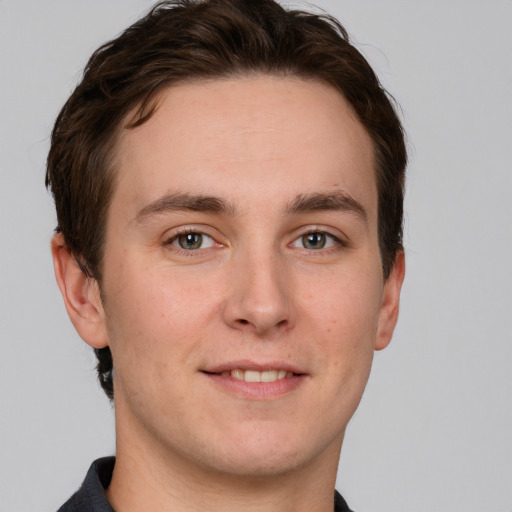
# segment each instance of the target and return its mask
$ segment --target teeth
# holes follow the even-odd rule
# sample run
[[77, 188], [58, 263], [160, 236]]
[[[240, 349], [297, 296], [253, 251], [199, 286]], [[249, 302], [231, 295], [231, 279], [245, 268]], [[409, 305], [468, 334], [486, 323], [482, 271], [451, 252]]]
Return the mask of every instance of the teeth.
[[293, 372], [288, 372], [284, 370], [268, 370], [260, 372], [259, 371], [235, 369], [230, 372], [226, 371], [221, 373], [222, 376], [230, 376], [237, 380], [243, 380], [246, 382], [273, 382], [284, 378], [288, 378], [293, 376]]
[[267, 371], [261, 372], [261, 382], [273, 382], [278, 379], [278, 374], [280, 373], [276, 370], [269, 370], [271, 371]]
[[247, 370], [245, 372], [245, 381], [248, 382], [261, 382], [261, 373], [257, 371]]
[[245, 380], [244, 371], [236, 369], [231, 371], [231, 376], [236, 379], [239, 380]]

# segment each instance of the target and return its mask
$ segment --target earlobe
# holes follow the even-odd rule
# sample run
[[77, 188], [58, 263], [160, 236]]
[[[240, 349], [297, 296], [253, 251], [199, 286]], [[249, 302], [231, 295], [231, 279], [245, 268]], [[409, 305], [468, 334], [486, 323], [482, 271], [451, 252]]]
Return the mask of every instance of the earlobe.
[[105, 348], [108, 344], [105, 325], [105, 317], [98, 284], [94, 278], [87, 276], [78, 264], [75, 258], [69, 250], [61, 234], [56, 234], [52, 239], [51, 244], [56, 280], [61, 291], [67, 312], [75, 328], [84, 341], [94, 348]]
[[387, 347], [389, 344], [398, 319], [400, 294], [401, 289], [405, 274], [405, 256], [403, 251], [399, 251], [396, 255], [392, 270], [384, 285], [375, 346], [375, 350], [381, 350]]

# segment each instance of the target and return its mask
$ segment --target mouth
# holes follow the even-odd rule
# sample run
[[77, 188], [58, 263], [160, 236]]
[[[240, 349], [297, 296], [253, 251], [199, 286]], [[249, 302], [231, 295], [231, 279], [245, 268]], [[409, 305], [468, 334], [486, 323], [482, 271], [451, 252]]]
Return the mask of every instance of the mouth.
[[280, 396], [294, 390], [303, 383], [308, 375], [299, 369], [284, 363], [274, 363], [260, 364], [248, 361], [239, 361], [215, 367], [203, 369], [202, 373], [218, 386], [228, 392], [251, 399], [268, 399]]
[[227, 370], [220, 372], [203, 372], [212, 375], [219, 375], [222, 377], [230, 377], [236, 380], [255, 383], [269, 383], [284, 379], [293, 377], [295, 375], [300, 375], [284, 369], [270, 369], [261, 371], [236, 368], [232, 370]]

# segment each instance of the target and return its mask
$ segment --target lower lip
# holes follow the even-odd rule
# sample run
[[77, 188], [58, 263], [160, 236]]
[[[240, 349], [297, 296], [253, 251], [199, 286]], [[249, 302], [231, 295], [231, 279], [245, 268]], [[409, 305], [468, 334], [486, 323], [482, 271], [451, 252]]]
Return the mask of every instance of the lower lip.
[[279, 397], [294, 390], [304, 382], [307, 376], [305, 375], [295, 375], [276, 380], [272, 382], [248, 382], [236, 379], [230, 376], [223, 376], [219, 374], [212, 374], [202, 373], [218, 386], [224, 390], [243, 397], [258, 400], [266, 400]]

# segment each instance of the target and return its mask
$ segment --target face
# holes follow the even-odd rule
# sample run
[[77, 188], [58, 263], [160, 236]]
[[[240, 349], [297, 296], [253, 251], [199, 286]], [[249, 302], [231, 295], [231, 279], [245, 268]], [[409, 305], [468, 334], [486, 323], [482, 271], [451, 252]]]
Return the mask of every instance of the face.
[[371, 140], [341, 95], [324, 84], [296, 79], [262, 76], [244, 79], [220, 80], [172, 87], [160, 95], [158, 108], [150, 120], [136, 129], [123, 130], [117, 148], [117, 183], [108, 214], [102, 286], [106, 341], [112, 349], [115, 370], [114, 381], [119, 450], [128, 441], [167, 457], [203, 468], [235, 474], [278, 474], [326, 460], [337, 460], [346, 425], [358, 405], [369, 374], [374, 349], [387, 345], [395, 322], [400, 277], [383, 280], [377, 235], [377, 192]]

